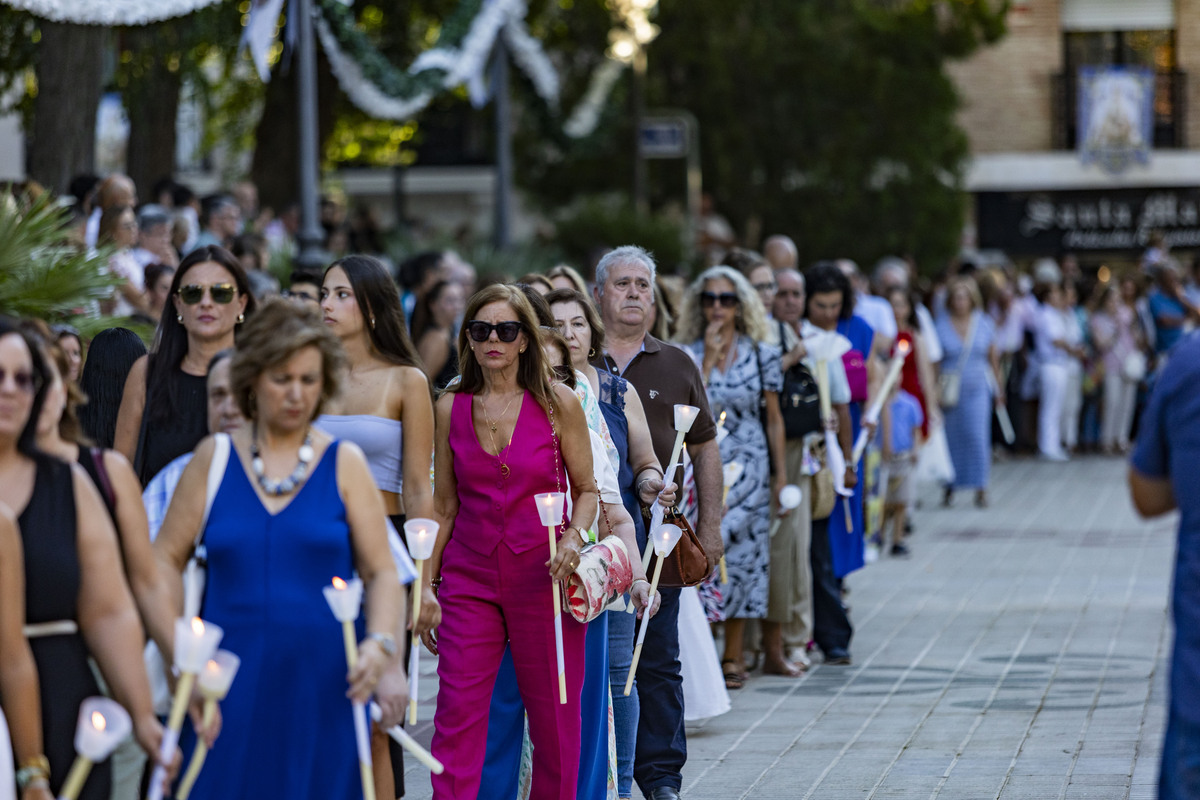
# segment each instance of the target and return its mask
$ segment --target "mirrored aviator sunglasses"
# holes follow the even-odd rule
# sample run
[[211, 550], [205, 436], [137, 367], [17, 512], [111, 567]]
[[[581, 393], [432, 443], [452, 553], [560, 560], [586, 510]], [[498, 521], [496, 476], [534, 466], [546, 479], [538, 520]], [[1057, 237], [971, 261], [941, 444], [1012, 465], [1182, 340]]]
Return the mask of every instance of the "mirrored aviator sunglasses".
[[522, 328], [521, 322], [509, 321], [493, 324], [478, 320], [471, 320], [466, 323], [468, 334], [472, 340], [478, 343], [486, 342], [494, 329], [500, 342], [511, 343], [516, 339]]
[[207, 286], [191, 284], [180, 287], [177, 294], [186, 305], [197, 305], [203, 298], [205, 291], [208, 291], [214, 303], [224, 305], [232, 302], [237, 293], [236, 285], [226, 283]]

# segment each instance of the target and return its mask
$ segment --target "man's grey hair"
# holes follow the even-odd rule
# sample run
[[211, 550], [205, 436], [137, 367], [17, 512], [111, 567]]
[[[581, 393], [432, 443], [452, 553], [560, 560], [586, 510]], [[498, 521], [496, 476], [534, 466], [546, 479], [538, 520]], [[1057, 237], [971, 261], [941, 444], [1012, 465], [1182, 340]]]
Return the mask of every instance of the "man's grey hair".
[[873, 274], [876, 291], [891, 286], [899, 286], [907, 288], [909, 281], [908, 264], [897, 256], [885, 256], [876, 263]]
[[160, 205], [154, 204], [147, 204], [139, 210], [137, 215], [138, 227], [143, 231], [152, 229], [162, 225], [166, 225], [171, 224], [173, 220], [171, 214], [167, 209]]
[[595, 284], [597, 295], [602, 297], [607, 280], [609, 271], [612, 267], [629, 263], [639, 264], [648, 270], [650, 277], [650, 282], [654, 284], [656, 277], [656, 263], [651, 253], [642, 247], [635, 245], [625, 245], [614, 249], [605, 254], [596, 265], [595, 272]]

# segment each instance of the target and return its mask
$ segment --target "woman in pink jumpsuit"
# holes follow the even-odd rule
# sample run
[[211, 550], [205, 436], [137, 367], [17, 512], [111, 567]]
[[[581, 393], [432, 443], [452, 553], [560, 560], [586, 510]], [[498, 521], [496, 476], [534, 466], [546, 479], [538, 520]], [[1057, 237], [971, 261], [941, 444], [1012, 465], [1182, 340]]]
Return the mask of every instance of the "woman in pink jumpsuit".
[[[425, 579], [438, 591], [443, 615], [434, 635], [427, 633], [426, 644], [439, 655], [439, 693], [432, 750], [445, 766], [445, 773], [433, 777], [434, 799], [474, 800], [478, 793], [486, 740], [489, 702], [505, 646], [510, 642], [521, 696], [528, 713], [533, 752], [532, 800], [559, 800], [575, 796], [580, 750], [580, 694], [584, 676], [585, 627], [562, 612], [567, 703], [560, 703], [551, 582], [567, 578], [578, 565], [583, 531], [590, 527], [597, 510], [589, 437], [581, 405], [569, 388], [552, 384], [534, 312], [518, 289], [499, 284], [480, 291], [469, 301], [459, 341], [462, 380], [441, 398], [436, 407], [435, 516], [442, 527]], [[551, 561], [546, 527], [540, 521], [534, 494], [570, 490], [573, 504], [569, 522], [558, 525], [557, 556]]]

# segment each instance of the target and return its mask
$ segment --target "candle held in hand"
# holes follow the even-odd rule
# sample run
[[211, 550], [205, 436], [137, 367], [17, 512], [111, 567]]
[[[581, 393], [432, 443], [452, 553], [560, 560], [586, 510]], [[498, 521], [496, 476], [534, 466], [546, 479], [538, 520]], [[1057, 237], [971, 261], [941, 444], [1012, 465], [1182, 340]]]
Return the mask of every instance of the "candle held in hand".
[[[200, 692], [205, 699], [203, 715], [203, 723], [205, 727], [211, 725], [215, 717], [218, 702], [224, 700], [240, 665], [240, 659], [230, 651], [218, 650], [201, 671], [197, 680]], [[181, 781], [177, 794], [179, 800], [187, 800], [206, 759], [208, 748], [206, 743], [202, 738], [198, 738], [189, 766]]]
[[650, 617], [648, 610], [652, 608], [665, 559], [674, 548], [682, 536], [682, 530], [677, 526], [669, 524], [662, 526], [649, 535], [659, 559], [656, 563], [647, 601], [647, 612], [643, 617], [642, 625], [637, 640], [624, 691], [625, 697], [630, 695]]
[[[561, 491], [534, 495], [542, 525], [547, 526], [551, 561], [557, 557], [557, 526], [562, 523], [565, 496]], [[561, 595], [558, 581], [552, 579], [552, 598], [559, 690], [560, 704], [566, 704], [567, 700], [565, 678], [565, 655], [563, 639], [561, 613]]]
[[417, 576], [413, 583], [413, 587], [409, 676], [410, 686], [409, 723], [415, 725], [418, 720], [419, 662], [420, 653], [418, 631], [418, 623], [420, 615], [423, 574], [423, 562], [432, 556], [440, 524], [434, 520], [422, 518], [412, 518], [403, 523], [409, 550], [413, 558]]
[[77, 754], [58, 797], [68, 800], [75, 800], [80, 793], [94, 763], [107, 759], [120, 743], [132, 730], [132, 722], [126, 710], [110, 698], [92, 697], [85, 699], [80, 708], [74, 742]]

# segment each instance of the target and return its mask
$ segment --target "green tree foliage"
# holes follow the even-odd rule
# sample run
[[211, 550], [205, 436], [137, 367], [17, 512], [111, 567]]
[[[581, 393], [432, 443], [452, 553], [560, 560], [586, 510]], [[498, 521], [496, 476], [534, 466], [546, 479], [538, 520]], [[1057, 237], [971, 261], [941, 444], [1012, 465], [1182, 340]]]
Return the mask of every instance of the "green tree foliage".
[[[699, 119], [705, 187], [738, 230], [788, 234], [797, 240], [803, 261], [842, 255], [869, 262], [886, 253], [911, 253], [931, 265], [955, 251], [963, 219], [962, 163], [968, 152], [965, 136], [953, 121], [958, 101], [944, 65], [1003, 35], [1007, 3], [983, 0], [662, 0], [656, 21], [663, 33], [649, 48], [648, 107], [686, 108]], [[549, 204], [559, 204], [582, 192], [629, 188], [632, 126], [621, 96], [615, 96], [597, 133], [579, 144], [552, 133], [552, 121], [545, 117], [535, 136], [526, 139], [518, 177]], [[677, 163], [653, 163], [650, 183], [656, 203], [682, 199], [682, 169]], [[595, 20], [599, 0], [585, 14], [580, 0], [571, 12], [571, 28], [580, 48], [603, 46], [594, 29], [584, 42], [575, 21]], [[582, 92], [580, 81], [568, 77], [567, 89]], [[571, 62], [588, 64], [589, 57], [577, 56]]]
[[74, 240], [70, 211], [57, 205], [49, 193], [24, 207], [6, 191], [0, 206], [0, 312], [15, 316], [41, 319], [51, 323], [71, 321], [86, 335], [116, 323], [113, 319], [97, 317], [92, 311], [99, 300], [111, 297], [116, 281], [106, 270], [109, 250], [89, 253]]

